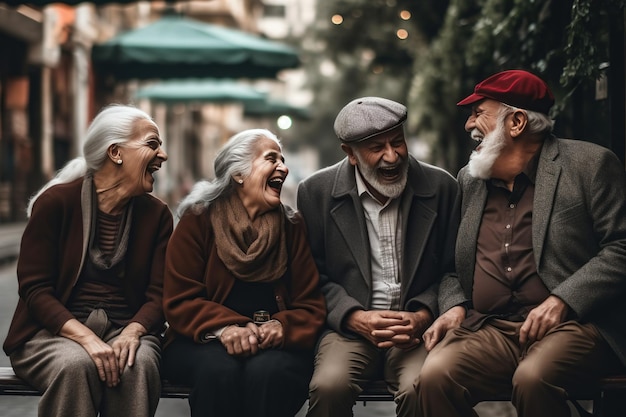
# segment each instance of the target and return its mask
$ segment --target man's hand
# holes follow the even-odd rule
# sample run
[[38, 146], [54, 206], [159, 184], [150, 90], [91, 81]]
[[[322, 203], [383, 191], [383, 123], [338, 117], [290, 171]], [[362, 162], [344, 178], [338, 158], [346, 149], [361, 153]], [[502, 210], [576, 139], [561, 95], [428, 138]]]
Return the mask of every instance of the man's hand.
[[365, 310], [356, 310], [347, 318], [346, 323], [347, 329], [361, 335], [375, 345], [381, 342], [389, 340], [395, 333], [391, 332], [386, 332], [376, 336], [372, 332], [380, 330], [385, 330], [393, 326], [409, 326], [410, 320], [401, 313], [397, 311], [381, 310], [363, 311]]
[[465, 318], [466, 312], [465, 308], [461, 306], [454, 306], [436, 319], [434, 323], [424, 332], [423, 337], [425, 348], [429, 351], [444, 337], [448, 330], [458, 327]]
[[400, 311], [401, 316], [409, 323], [406, 325], [392, 325], [382, 330], [374, 330], [371, 334], [375, 337], [383, 340], [376, 345], [380, 348], [388, 348], [394, 346], [403, 349], [409, 349], [414, 347], [421, 343], [421, 337], [425, 329], [432, 323], [433, 319], [432, 315], [428, 309], [423, 308], [415, 312]]
[[521, 345], [534, 342], [542, 339], [548, 331], [564, 321], [567, 316], [569, 308], [561, 299], [555, 296], [549, 296], [546, 300], [530, 311], [526, 319], [520, 329], [520, 333], [519, 340]]

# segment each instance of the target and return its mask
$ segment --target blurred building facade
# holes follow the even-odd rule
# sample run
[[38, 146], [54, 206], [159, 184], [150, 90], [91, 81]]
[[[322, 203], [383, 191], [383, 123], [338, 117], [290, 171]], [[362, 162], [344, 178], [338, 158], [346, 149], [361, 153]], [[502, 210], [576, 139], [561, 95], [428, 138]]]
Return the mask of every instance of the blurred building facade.
[[[110, 0], [95, 0], [74, 5], [55, 3], [38, 7], [29, 5], [7, 6], [0, 1], [0, 51], [3, 57], [0, 61], [0, 223], [20, 221], [26, 218], [24, 208], [30, 195], [70, 159], [80, 154], [82, 138], [91, 119], [102, 106], [115, 102], [133, 102], [154, 116], [162, 130], [170, 160], [157, 178], [155, 193], [173, 206], [186, 193], [191, 183], [200, 178], [211, 178], [213, 157], [217, 148], [234, 133], [248, 127], [263, 127], [277, 131], [275, 114], [246, 119], [242, 103], [213, 104], [207, 103], [166, 105], [143, 100], [134, 100], [133, 95], [141, 85], [142, 81], [107, 82], [96, 78], [90, 56], [93, 45], [104, 41], [122, 32], [148, 24], [164, 14], [173, 12], [204, 22], [235, 28], [276, 40], [295, 39], [313, 17], [315, 0], [255, 0], [139, 1], [126, 4], [115, 3]], [[256, 87], [296, 105], [306, 105], [310, 98], [298, 91], [303, 83], [297, 70], [287, 75], [280, 74], [278, 79], [254, 81]]]

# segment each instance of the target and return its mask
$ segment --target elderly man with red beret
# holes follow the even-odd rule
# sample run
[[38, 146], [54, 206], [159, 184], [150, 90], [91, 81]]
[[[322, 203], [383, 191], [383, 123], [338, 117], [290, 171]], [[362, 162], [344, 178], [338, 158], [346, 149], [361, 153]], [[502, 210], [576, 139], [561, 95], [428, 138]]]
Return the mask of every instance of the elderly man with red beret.
[[442, 314], [424, 334], [428, 354], [417, 384], [418, 402], [423, 416], [477, 416], [472, 406], [483, 400], [509, 392], [519, 417], [569, 417], [568, 391], [597, 382], [601, 376], [620, 369], [626, 362], [626, 310], [622, 305], [626, 290], [626, 183], [623, 165], [612, 152], [593, 143], [555, 138], [552, 134], [553, 123], [547, 114], [555, 99], [545, 82], [527, 71], [510, 70], [495, 74], [477, 85], [473, 94], [457, 104], [472, 107], [465, 128], [478, 145], [458, 177], [462, 190], [462, 217], [456, 247], [457, 277], [450, 277], [440, 285], [439, 305]]

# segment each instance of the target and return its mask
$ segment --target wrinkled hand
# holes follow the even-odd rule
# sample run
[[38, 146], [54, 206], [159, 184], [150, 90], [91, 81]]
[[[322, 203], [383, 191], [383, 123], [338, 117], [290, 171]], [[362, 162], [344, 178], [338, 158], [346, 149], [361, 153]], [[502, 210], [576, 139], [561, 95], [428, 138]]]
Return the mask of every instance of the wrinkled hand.
[[147, 331], [144, 326], [136, 322], [131, 322], [124, 328], [120, 334], [111, 345], [115, 354], [118, 364], [119, 374], [121, 375], [124, 371], [126, 364], [131, 368], [135, 362], [136, 352], [140, 345], [140, 338], [147, 333]]
[[385, 329], [372, 331], [372, 335], [376, 338], [383, 341], [378, 342], [377, 346], [380, 348], [389, 348], [393, 346], [403, 349], [409, 349], [414, 347], [421, 343], [420, 337], [424, 331], [432, 322], [433, 318], [429, 310], [425, 309], [421, 309], [415, 312], [400, 311], [399, 313], [404, 321], [409, 323], [405, 325], [394, 324], [389, 326]]
[[265, 349], [279, 347], [282, 345], [284, 338], [284, 333], [282, 323], [277, 320], [271, 320], [267, 322], [259, 325], [260, 333], [260, 340], [261, 342], [259, 346], [261, 349]]
[[117, 359], [113, 348], [103, 341], [96, 335], [92, 333], [80, 338], [79, 342], [84, 349], [85, 349], [96, 366], [100, 380], [106, 383], [108, 387], [114, 387], [118, 385], [120, 381], [119, 377], [120, 375]]
[[410, 324], [410, 320], [405, 317], [398, 311], [380, 310], [365, 311], [363, 310], [356, 310], [348, 316], [346, 323], [346, 327], [350, 330], [362, 336], [375, 345], [381, 342], [389, 340], [389, 333], [384, 333], [375, 337], [373, 332], [377, 330], [385, 330], [392, 326], [406, 326]]
[[258, 326], [250, 322], [245, 327], [241, 327], [234, 325], [226, 327], [223, 331], [219, 339], [230, 355], [246, 357], [257, 353], [259, 348], [260, 330]]
[[519, 340], [521, 345], [534, 342], [542, 339], [548, 331], [564, 321], [568, 313], [569, 307], [559, 298], [555, 296], [549, 296], [545, 301], [530, 311], [526, 319], [520, 329], [520, 333]]
[[76, 319], [69, 319], [62, 327], [59, 332], [59, 335], [74, 341], [82, 346], [95, 364], [100, 380], [106, 383], [108, 387], [113, 387], [119, 384], [119, 373], [118, 362], [113, 348], [103, 341], [90, 329]]
[[436, 319], [432, 325], [424, 332], [423, 337], [425, 348], [429, 351], [444, 337], [448, 330], [459, 327], [461, 322], [465, 319], [466, 311], [464, 307], [460, 306], [457, 306], [450, 309]]

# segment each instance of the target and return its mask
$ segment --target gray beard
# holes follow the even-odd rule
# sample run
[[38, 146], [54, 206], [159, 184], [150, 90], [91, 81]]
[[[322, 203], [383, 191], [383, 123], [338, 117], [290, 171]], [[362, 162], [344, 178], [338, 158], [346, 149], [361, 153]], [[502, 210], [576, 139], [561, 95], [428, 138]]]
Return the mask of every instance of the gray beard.
[[408, 176], [408, 159], [402, 159], [400, 163], [401, 176], [395, 183], [389, 184], [381, 183], [378, 179], [378, 174], [377, 169], [385, 164], [380, 163], [375, 167], [371, 167], [362, 160], [358, 152], [354, 152], [355, 155], [358, 162], [358, 167], [361, 174], [368, 184], [385, 197], [392, 199], [399, 197], [405, 189]]
[[506, 143], [504, 135], [504, 127], [502, 123], [498, 122], [496, 129], [486, 135], [481, 143], [481, 147], [480, 152], [472, 151], [468, 165], [469, 173], [473, 177], [485, 180], [490, 178], [493, 165], [499, 156]]

